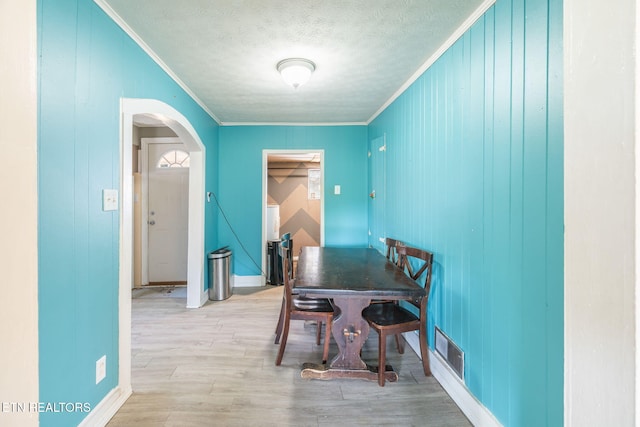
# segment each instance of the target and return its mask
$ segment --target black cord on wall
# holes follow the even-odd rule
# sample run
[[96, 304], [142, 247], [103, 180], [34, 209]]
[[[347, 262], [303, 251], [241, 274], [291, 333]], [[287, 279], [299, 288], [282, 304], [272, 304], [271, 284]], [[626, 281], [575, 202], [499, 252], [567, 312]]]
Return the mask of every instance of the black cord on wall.
[[233, 228], [224, 211], [222, 208], [216, 195], [214, 192], [207, 193], [213, 195], [214, 199], [219, 210], [232, 233], [245, 253], [265, 278], [267, 275], [261, 268], [251, 255], [249, 253], [237, 234]]

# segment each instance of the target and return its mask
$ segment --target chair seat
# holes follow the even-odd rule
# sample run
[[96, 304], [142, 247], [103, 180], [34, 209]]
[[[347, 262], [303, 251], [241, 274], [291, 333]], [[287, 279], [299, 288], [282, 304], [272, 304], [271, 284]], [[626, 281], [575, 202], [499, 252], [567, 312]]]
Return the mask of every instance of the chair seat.
[[407, 323], [420, 320], [418, 317], [406, 309], [394, 303], [383, 303], [379, 304], [372, 304], [363, 310], [362, 315], [368, 322], [383, 326], [389, 326]]
[[299, 310], [317, 312], [333, 312], [332, 306], [328, 299], [300, 297], [293, 298], [292, 303], [295, 309]]

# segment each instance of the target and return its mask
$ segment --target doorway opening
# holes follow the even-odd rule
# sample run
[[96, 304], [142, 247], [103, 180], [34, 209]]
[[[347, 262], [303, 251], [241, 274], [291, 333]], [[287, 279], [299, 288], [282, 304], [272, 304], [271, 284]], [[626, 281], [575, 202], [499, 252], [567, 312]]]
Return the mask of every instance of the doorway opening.
[[283, 235], [290, 234], [294, 264], [297, 259], [297, 254], [302, 246], [324, 246], [324, 150], [263, 150], [263, 218], [262, 223], [263, 271], [267, 272], [265, 283], [278, 284], [277, 264], [272, 261], [275, 254], [275, 247]]
[[205, 251], [204, 246], [204, 205], [205, 183], [205, 147], [194, 128], [184, 116], [167, 104], [153, 99], [136, 99], [122, 98], [121, 103], [120, 196], [120, 205], [119, 226], [120, 230], [119, 257], [119, 342], [118, 364], [119, 368], [118, 394], [126, 397], [131, 394], [131, 303], [134, 265], [133, 258], [133, 226], [134, 220], [133, 197], [133, 158], [134, 122], [149, 122], [170, 128], [183, 144], [189, 156], [190, 169], [188, 181], [187, 272], [187, 291], [186, 306], [190, 308], [200, 307], [207, 301], [208, 297], [204, 284]]

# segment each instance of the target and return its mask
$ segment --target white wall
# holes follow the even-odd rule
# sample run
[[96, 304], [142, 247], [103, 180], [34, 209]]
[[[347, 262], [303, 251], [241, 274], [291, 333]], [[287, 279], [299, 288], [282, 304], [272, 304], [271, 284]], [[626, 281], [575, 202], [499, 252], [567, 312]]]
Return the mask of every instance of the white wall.
[[634, 52], [636, 11], [634, 0], [619, 0], [614, 4], [595, 0], [564, 0], [565, 94], [565, 426], [635, 426], [635, 324], [635, 201], [635, 73]]
[[0, 353], [0, 402], [6, 403], [0, 409], [0, 425], [5, 426], [38, 426], [38, 413], [24, 413], [12, 412], [6, 404], [13, 402], [25, 403], [38, 402], [37, 242], [37, 115], [36, 92], [36, 1], [12, 0], [3, 0], [0, 4], [0, 51], [2, 55], [0, 62], [0, 148], [3, 158], [0, 174], [0, 192], [3, 200], [0, 211], [0, 271], [2, 296], [0, 300], [0, 333], [2, 349]]

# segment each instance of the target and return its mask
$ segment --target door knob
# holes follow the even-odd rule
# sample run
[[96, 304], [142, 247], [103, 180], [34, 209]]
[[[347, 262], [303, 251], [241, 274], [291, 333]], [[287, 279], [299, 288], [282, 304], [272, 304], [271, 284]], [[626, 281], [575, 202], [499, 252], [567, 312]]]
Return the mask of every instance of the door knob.
[[151, 225], [155, 225], [155, 220], [152, 220], [148, 222], [150, 226]]

